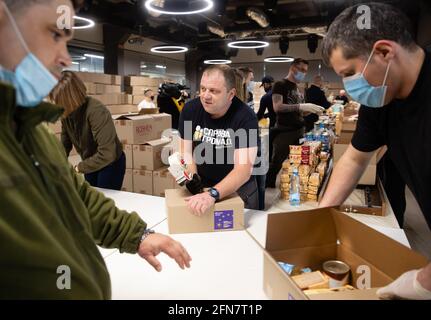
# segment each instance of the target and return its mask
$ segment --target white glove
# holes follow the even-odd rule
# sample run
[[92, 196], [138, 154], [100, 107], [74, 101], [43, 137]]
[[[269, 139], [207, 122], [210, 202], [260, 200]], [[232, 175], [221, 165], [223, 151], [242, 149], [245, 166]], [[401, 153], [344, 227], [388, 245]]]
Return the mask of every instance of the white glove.
[[305, 112], [313, 113], [319, 115], [321, 115], [325, 109], [322, 107], [315, 104], [309, 103], [303, 103], [305, 104], [300, 104], [299, 107], [300, 111]]
[[169, 171], [176, 180], [177, 183], [182, 186], [186, 182], [192, 180], [193, 176], [188, 172], [187, 167], [184, 160], [178, 152], [172, 154], [168, 159], [170, 167], [168, 169]]
[[420, 270], [412, 270], [403, 274], [398, 278], [387, 286], [379, 289], [376, 294], [382, 299], [395, 299], [397, 298], [415, 300], [431, 300], [431, 291], [424, 289], [417, 279], [417, 275]]

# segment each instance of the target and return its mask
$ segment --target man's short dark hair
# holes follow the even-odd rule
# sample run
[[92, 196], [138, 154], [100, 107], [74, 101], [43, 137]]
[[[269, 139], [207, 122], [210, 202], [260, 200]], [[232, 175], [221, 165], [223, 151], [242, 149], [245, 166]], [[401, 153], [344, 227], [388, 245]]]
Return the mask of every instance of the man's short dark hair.
[[379, 40], [390, 40], [395, 42], [408, 49], [414, 48], [415, 44], [412, 34], [412, 27], [410, 22], [406, 15], [398, 9], [388, 4], [372, 2], [366, 4], [370, 9], [371, 29], [359, 28], [357, 23], [360, 18], [362, 13], [357, 13], [357, 10], [360, 5], [351, 6], [338, 15], [330, 26], [327, 34], [323, 41], [322, 52], [324, 61], [328, 66], [332, 52], [337, 48], [341, 48], [345, 59], [349, 59], [359, 57], [368, 57], [372, 50], [374, 43]]
[[216, 71], [218, 71], [222, 73], [224, 77], [226, 83], [226, 87], [228, 91], [236, 87], [235, 85], [236, 83], [236, 78], [234, 69], [233, 69], [227, 65], [211, 65], [205, 69], [203, 73], [210, 73]]
[[[11, 12], [18, 12], [29, 7], [33, 4], [41, 4], [50, 2], [53, 0], [4, 0], [4, 1], [8, 7]], [[72, 3], [75, 9], [78, 9], [83, 5], [84, 1], [82, 0], [71, 0]]]
[[295, 58], [293, 62], [292, 61], [292, 65], [298, 66], [298, 65], [302, 63], [308, 65], [309, 65], [309, 61], [306, 60], [302, 58]]

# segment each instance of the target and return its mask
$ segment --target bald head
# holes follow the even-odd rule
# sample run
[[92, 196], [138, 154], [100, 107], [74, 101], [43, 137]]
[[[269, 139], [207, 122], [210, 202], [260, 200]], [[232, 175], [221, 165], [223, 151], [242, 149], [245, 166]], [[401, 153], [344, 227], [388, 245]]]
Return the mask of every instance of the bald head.
[[[52, 2], [54, 0], [3, 0], [8, 7], [10, 11], [16, 14], [18, 14], [24, 11], [29, 8], [33, 5], [40, 4], [48, 4]], [[84, 0], [70, 0], [70, 1], [77, 10], [80, 7], [84, 4]]]

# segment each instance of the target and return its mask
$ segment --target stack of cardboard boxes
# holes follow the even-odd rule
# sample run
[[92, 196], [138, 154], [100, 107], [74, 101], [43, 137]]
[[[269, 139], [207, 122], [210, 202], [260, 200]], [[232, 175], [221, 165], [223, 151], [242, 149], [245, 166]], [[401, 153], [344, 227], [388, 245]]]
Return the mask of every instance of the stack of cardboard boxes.
[[86, 87], [88, 95], [98, 100], [104, 104], [112, 114], [122, 114], [132, 112], [137, 112], [137, 106], [133, 104], [133, 97], [121, 91], [122, 77], [118, 75], [110, 75], [99, 73], [77, 72], [77, 74], [84, 83]]
[[162, 78], [153, 78], [137, 76], [125, 76], [124, 81], [125, 89], [126, 93], [132, 97], [132, 104], [137, 105], [144, 99], [144, 91], [147, 89], [151, 89], [157, 96], [159, 85], [163, 83], [166, 80]]
[[171, 116], [167, 114], [158, 114], [148, 115], [128, 114], [124, 115], [113, 116], [118, 137], [123, 144], [126, 157], [126, 172], [122, 189], [124, 191], [140, 193], [149, 195], [164, 196], [165, 189], [172, 189], [177, 187], [175, 180], [170, 174], [166, 166], [167, 158], [171, 152], [170, 145], [171, 140], [167, 138], [161, 138], [164, 131], [171, 128]]

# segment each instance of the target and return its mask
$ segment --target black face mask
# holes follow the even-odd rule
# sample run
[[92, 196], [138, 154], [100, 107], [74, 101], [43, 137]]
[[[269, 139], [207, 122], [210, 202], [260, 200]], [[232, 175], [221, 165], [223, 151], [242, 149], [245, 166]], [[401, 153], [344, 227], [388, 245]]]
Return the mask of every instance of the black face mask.
[[150, 97], [153, 102], [154, 100], [154, 96], [152, 96]]
[[264, 87], [264, 91], [267, 93], [273, 88], [271, 87]]

